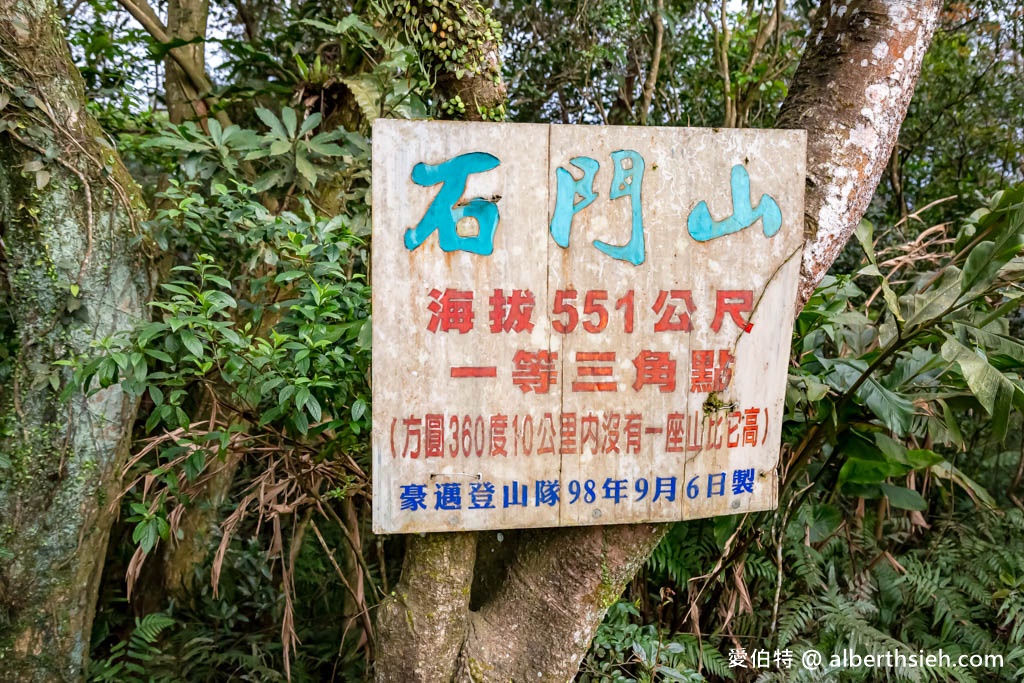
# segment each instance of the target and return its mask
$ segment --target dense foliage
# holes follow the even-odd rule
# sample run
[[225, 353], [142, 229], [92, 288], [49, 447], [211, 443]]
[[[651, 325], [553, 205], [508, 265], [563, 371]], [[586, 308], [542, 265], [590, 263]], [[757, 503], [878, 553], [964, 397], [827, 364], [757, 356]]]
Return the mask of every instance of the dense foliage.
[[[441, 84], [470, 74], [500, 80], [472, 33], [503, 46], [510, 120], [632, 124], [771, 126], [813, 16], [813, 4], [646, 2], [632, 0], [501, 2], [492, 10], [448, 1], [336, 4], [242, 0], [210, 6], [205, 47], [212, 83], [190, 120], [169, 122], [164, 92], [172, 50], [197, 41], [155, 38], [111, 0], [87, 0], [65, 7], [64, 19], [95, 115], [145, 188], [153, 216], [140, 235], [161, 281], [150, 321], [67, 363], [85, 392], [116, 383], [143, 401], [93, 631], [93, 681], [363, 680], [374, 659], [373, 609], [398, 579], [402, 542], [373, 536], [369, 528], [370, 325], [369, 208], [371, 123], [378, 117], [458, 117], [475, 105]], [[605, 620], [581, 668], [579, 680], [822, 680], [779, 665], [730, 667], [729, 655], [741, 649], [870, 653], [895, 649], [1004, 654], [1002, 670], [855, 670], [834, 680], [1020, 680], [1024, 673], [1024, 394], [1020, 312], [1024, 237], [1022, 15], [1012, 2], [949, 3], [889, 170], [856, 241], [797, 319], [787, 397], [779, 511], [677, 524]], [[0, 298], [0, 383], [10, 375], [3, 302]], [[479, 110], [486, 120], [505, 117], [505, 106]], [[9, 94], [0, 87], [0, 118]]]

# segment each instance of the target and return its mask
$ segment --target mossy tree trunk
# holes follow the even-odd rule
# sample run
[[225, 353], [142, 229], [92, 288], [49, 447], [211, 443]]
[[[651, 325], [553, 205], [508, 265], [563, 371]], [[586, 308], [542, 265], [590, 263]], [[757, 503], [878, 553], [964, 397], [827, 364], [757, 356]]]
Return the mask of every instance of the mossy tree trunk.
[[149, 290], [144, 262], [138, 254], [138, 222], [146, 211], [136, 188], [96, 122], [86, 113], [83, 83], [68, 50], [58, 12], [50, 0], [0, 0], [0, 307], [7, 309], [0, 321], [0, 343], [7, 353], [0, 380], [0, 681], [44, 681], [81, 680], [88, 660], [91, 627], [113, 511], [119, 470], [126, 456], [137, 403], [114, 385], [86, 397], [72, 390], [64, 397], [72, 372], [54, 363], [92, 352], [91, 343], [127, 328], [143, 318]]
[[[401, 581], [378, 611], [377, 681], [384, 682], [571, 681], [605, 612], [663, 536], [665, 525], [632, 525], [506, 533], [499, 544], [494, 533], [409, 536]], [[800, 304], [806, 301], [860, 221], [892, 151], [941, 8], [939, 0], [837, 0], [823, 3], [780, 119], [780, 125], [808, 130], [808, 170], [805, 226], [807, 237], [800, 288]]]

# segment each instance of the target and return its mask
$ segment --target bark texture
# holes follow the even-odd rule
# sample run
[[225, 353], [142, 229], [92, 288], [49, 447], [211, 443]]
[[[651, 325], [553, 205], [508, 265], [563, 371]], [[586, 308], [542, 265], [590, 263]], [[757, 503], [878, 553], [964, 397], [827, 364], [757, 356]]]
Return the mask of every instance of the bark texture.
[[924, 55], [931, 41], [942, 3], [935, 0], [836, 0], [822, 5], [816, 20], [818, 25], [806, 48], [778, 120], [779, 127], [808, 130], [808, 171], [804, 229], [807, 235], [798, 294], [798, 310], [806, 302], [838, 256], [862, 218], [889, 161], [919, 75]]
[[[478, 559], [470, 535], [450, 534], [410, 540], [402, 580], [378, 613], [378, 682], [421, 681], [571, 681], [604, 614], [660, 540], [668, 526], [636, 525], [543, 530], [508, 534], [505, 563]], [[809, 141], [806, 233], [808, 237], [800, 288], [801, 306], [826, 273], [864, 214], [894, 145], [940, 10], [939, 1], [856, 0], [824, 2], [781, 115], [782, 127], [807, 128]], [[487, 589], [487, 595], [466, 598], [461, 588], [468, 584]], [[494, 547], [489, 538], [480, 547]], [[474, 567], [488, 576], [474, 576]], [[450, 657], [458, 642], [458, 657]]]
[[[212, 93], [213, 84], [203, 69], [204, 52], [202, 43], [173, 48], [168, 53], [168, 76], [167, 89], [168, 111], [174, 123], [178, 115], [188, 118], [203, 119], [210, 112], [224, 128], [232, 124], [225, 111], [217, 105], [217, 99]], [[163, 24], [153, 8], [144, 0], [118, 0], [119, 4], [159, 43], [168, 43], [181, 39], [190, 40], [205, 32], [208, 13], [208, 0], [183, 0], [177, 4], [171, 2], [169, 18], [181, 34], [174, 34]], [[185, 106], [191, 109], [194, 116], [185, 112]]]
[[[191, 62], [197, 71], [205, 73], [205, 41], [209, 9], [208, 0], [169, 0], [167, 11], [167, 33], [173, 40], [190, 41], [199, 41], [177, 48], [180, 53], [177, 58], [183, 58]], [[189, 76], [182, 68], [175, 57], [169, 56], [165, 59], [165, 95], [169, 121], [174, 124], [180, 124], [206, 112], [198, 98], [199, 94]], [[197, 111], [197, 107], [203, 108]]]
[[149, 290], [144, 262], [137, 255], [135, 225], [146, 211], [135, 186], [94, 120], [85, 111], [84, 85], [68, 51], [57, 10], [50, 0], [0, 0], [0, 131], [0, 306], [9, 313], [0, 326], [0, 339], [13, 358], [11, 376], [0, 385], [0, 525], [0, 681], [46, 681], [81, 680], [88, 659], [91, 626], [112, 516], [109, 504], [116, 493], [116, 479], [126, 454], [137, 402], [114, 386], [85, 397], [76, 392], [61, 397], [72, 376], [68, 369], [53, 362], [91, 353], [90, 342], [129, 328], [143, 317]]
[[476, 534], [471, 533], [418, 535], [408, 537], [401, 581], [392, 595], [381, 604], [377, 617], [377, 630], [388, 649], [377, 658], [377, 677], [383, 681], [453, 681], [459, 654], [466, 639], [468, 628], [467, 618], [476, 549]]

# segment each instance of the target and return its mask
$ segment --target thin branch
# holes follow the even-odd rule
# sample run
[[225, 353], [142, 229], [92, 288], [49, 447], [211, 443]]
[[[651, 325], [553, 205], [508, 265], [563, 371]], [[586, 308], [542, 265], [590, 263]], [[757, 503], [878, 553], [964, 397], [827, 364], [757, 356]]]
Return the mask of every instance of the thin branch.
[[640, 112], [640, 124], [646, 126], [657, 82], [663, 44], [664, 24], [663, 16], [664, 6], [664, 0], [658, 0], [652, 15], [652, 22], [654, 30], [654, 41], [650, 66], [645, 82]]
[[[212, 83], [204, 71], [181, 49], [170, 49], [169, 54], [191, 81], [195, 93], [195, 101], [204, 101], [219, 123], [224, 127], [231, 125], [231, 120], [224, 111], [215, 108], [217, 98], [211, 94]], [[146, 0], [117, 0], [142, 26], [154, 39], [161, 43], [167, 44], [173, 41], [167, 29]], [[196, 111], [201, 116], [207, 113]]]
[[711, 25], [715, 40], [714, 50], [717, 64], [722, 81], [725, 111], [723, 127], [735, 127], [736, 119], [734, 102], [731, 92], [731, 83], [728, 53], [731, 35], [728, 22], [727, 5], [729, 0], [721, 0], [719, 20], [717, 24], [708, 9], [703, 12]]
[[785, 4], [784, 0], [777, 0], [773, 10], [767, 23], [762, 23], [759, 17], [759, 28], [754, 41], [748, 61], [743, 70], [746, 73], [751, 73], [759, 57], [771, 34], [775, 33], [776, 28], [779, 24], [782, 12]]
[[[316, 524], [315, 520], [311, 519], [310, 524], [321, 546], [340, 579], [355, 601], [359, 609], [359, 614], [367, 639], [367, 648], [373, 653], [374, 633], [372, 622], [369, 615], [369, 608], [361, 591], [357, 593], [345, 576], [334, 556], [333, 551], [326, 542]], [[369, 659], [373, 659], [372, 653]]]

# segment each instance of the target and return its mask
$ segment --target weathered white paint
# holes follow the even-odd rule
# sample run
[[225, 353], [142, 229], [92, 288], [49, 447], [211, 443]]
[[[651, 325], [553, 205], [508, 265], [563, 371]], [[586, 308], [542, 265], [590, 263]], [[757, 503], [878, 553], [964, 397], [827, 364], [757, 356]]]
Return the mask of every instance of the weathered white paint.
[[[374, 527], [379, 533], [665, 521], [774, 508], [786, 369], [801, 245], [806, 142], [804, 132], [446, 123], [379, 120], [374, 127], [373, 327], [374, 341], [373, 391]], [[440, 251], [436, 233], [411, 252], [402, 242], [406, 230], [416, 225], [439, 190], [413, 184], [409, 173], [417, 163], [435, 164], [468, 152], [488, 152], [502, 161], [495, 170], [469, 176], [463, 200], [496, 196], [500, 215], [492, 256]], [[765, 237], [760, 219], [740, 232], [699, 243], [687, 233], [687, 216], [700, 201], [707, 201], [713, 220], [731, 215], [730, 171], [738, 163], [748, 169], [753, 204], [767, 193], [779, 203], [784, 223], [778, 235]], [[644, 158], [642, 209], [646, 239], [645, 261], [639, 267], [610, 257], [593, 247], [594, 240], [625, 245], [630, 235], [631, 199], [608, 199], [613, 170], [611, 152], [633, 149]], [[576, 215], [567, 250], [554, 243], [548, 228], [555, 205], [555, 171], [561, 167], [581, 175], [568, 161], [584, 155], [601, 163], [593, 185], [599, 197]], [[531, 333], [490, 333], [490, 294], [495, 290], [530, 289], [536, 300]], [[474, 327], [469, 333], [429, 331], [431, 289], [473, 291]], [[732, 351], [736, 364], [731, 384], [710, 401], [708, 392], [690, 392], [691, 350]], [[512, 382], [512, 358], [518, 350], [557, 352], [558, 381], [548, 393], [524, 393]], [[406, 457], [403, 418], [422, 419], [427, 413], [444, 415], [444, 457]], [[692, 332], [653, 332], [660, 315], [652, 309], [660, 290], [690, 290], [695, 307]], [[751, 290], [755, 304], [750, 334], [744, 333], [727, 316], [719, 332], [712, 331], [716, 290]], [[634, 390], [636, 357], [643, 350], [669, 354], [676, 364], [674, 392], [650, 385]], [[759, 409], [757, 445], [711, 446], [714, 430], [727, 430], [732, 405]], [[670, 412], [681, 414], [704, 437], [701, 449], [669, 453], [665, 431]], [[555, 292], [574, 289], [581, 320], [575, 332], [561, 335], [551, 324]], [[586, 292], [607, 290], [608, 325], [601, 333], [584, 330]], [[619, 454], [586, 441], [582, 417], [599, 426], [602, 440], [615, 414], [619, 420]], [[494, 510], [469, 510], [469, 484], [486, 481], [495, 484]], [[459, 510], [435, 510], [435, 488], [440, 483], [461, 483], [462, 503]], [[491, 456], [490, 416], [507, 416], [506, 456]], [[402, 485], [425, 485], [427, 510], [402, 511], [400, 497]], [[626, 453], [625, 415], [642, 414], [640, 452]], [[535, 480], [559, 480], [559, 505], [536, 505]], [[560, 454], [560, 414], [574, 414], [578, 446]], [[503, 508], [503, 486], [527, 483], [528, 506]], [[755, 468], [754, 493], [732, 494], [733, 470]], [[677, 477], [675, 501], [653, 501], [656, 477]], [[451, 367], [495, 366], [495, 377], [451, 378]], [[614, 381], [616, 392], [573, 392], [574, 381]], [[634, 329], [626, 334], [618, 299], [633, 291]], [[538, 433], [551, 414], [553, 453], [538, 455]], [[626, 498], [617, 505], [605, 497], [604, 482], [625, 479]], [[615, 353], [614, 362], [576, 363], [578, 353]], [[532, 454], [525, 457], [522, 424], [527, 415], [534, 426]], [[725, 472], [724, 495], [708, 497], [708, 478]], [[582, 367], [611, 366], [612, 378], [579, 376]], [[459, 454], [451, 457], [451, 417], [458, 417]], [[513, 416], [520, 418], [519, 455], [513, 455]], [[461, 446], [466, 415], [469, 419], [469, 457]], [[571, 505], [570, 482], [581, 482], [580, 500]], [[595, 501], [586, 503], [586, 481], [594, 481]], [[689, 499], [685, 487], [695, 478], [699, 496]], [[647, 493], [640, 501], [636, 481], [647, 479]], [[742, 438], [742, 417], [732, 437]]]

